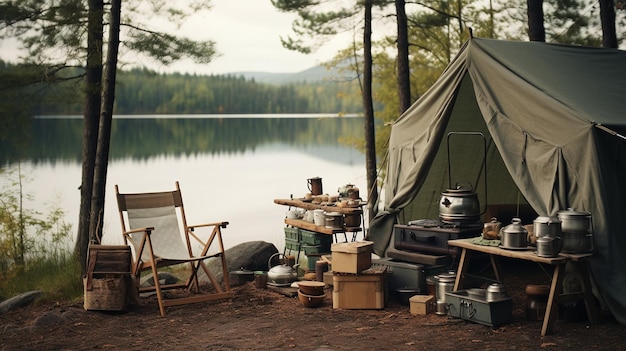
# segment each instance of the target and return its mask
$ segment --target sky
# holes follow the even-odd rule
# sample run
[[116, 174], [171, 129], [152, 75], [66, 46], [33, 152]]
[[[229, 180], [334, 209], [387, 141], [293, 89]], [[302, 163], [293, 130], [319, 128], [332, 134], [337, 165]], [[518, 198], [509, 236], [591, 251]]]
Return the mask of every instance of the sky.
[[280, 37], [290, 35], [292, 22], [297, 17], [293, 14], [280, 12], [272, 5], [270, 0], [211, 0], [212, 7], [210, 11], [201, 13], [192, 17], [181, 27], [180, 32], [193, 38], [212, 40], [216, 42], [218, 51], [221, 55], [207, 65], [193, 65], [188, 62], [179, 63], [170, 68], [177, 71], [190, 70], [199, 73], [223, 73], [247, 71], [256, 71], [286, 73], [293, 73], [307, 69], [331, 59], [337, 51], [347, 46], [351, 41], [351, 33], [345, 33], [336, 38], [329, 41], [314, 53], [307, 55], [288, 50], [282, 47]]
[[[331, 59], [337, 51], [349, 45], [352, 40], [352, 33], [343, 33], [327, 42], [315, 52], [307, 55], [288, 50], [282, 47], [280, 37], [290, 35], [292, 22], [297, 17], [293, 14], [280, 12], [272, 5], [270, 0], [211, 0], [212, 8], [208, 11], [203, 11], [191, 16], [179, 29], [172, 26], [164, 31], [198, 40], [211, 40], [216, 42], [216, 48], [220, 55], [208, 64], [195, 64], [187, 59], [167, 67], [146, 62], [148, 67], [159, 72], [173, 72], [207, 74], [220, 74], [251, 71], [281, 73], [296, 73], [315, 66]], [[16, 63], [18, 56], [16, 41], [8, 41], [0, 42], [0, 58]], [[143, 60], [127, 55], [123, 59], [132, 65]], [[159, 23], [158, 31], [170, 25], [166, 23]]]
[[[179, 27], [164, 19], [149, 20], [150, 29], [198, 40], [210, 40], [216, 43], [216, 49], [219, 55], [207, 64], [196, 64], [189, 60], [182, 60], [167, 67], [126, 52], [120, 59], [125, 65], [123, 69], [134, 67], [147, 67], [160, 73], [170, 73], [175, 72], [205, 74], [219, 74], [247, 72], [297, 73], [328, 61], [334, 57], [337, 52], [350, 46], [355, 35], [361, 40], [362, 32], [357, 29], [356, 33], [351, 31], [342, 33], [326, 40], [323, 45], [311, 54], [303, 54], [283, 48], [280, 38], [293, 35], [292, 25], [297, 15], [278, 11], [269, 0], [210, 0], [211, 8], [192, 15]], [[10, 62], [18, 62], [20, 54], [17, 41], [13, 40], [0, 41], [0, 58]], [[377, 22], [372, 39], [395, 33], [395, 22]], [[188, 0], [176, 0], [181, 4]]]

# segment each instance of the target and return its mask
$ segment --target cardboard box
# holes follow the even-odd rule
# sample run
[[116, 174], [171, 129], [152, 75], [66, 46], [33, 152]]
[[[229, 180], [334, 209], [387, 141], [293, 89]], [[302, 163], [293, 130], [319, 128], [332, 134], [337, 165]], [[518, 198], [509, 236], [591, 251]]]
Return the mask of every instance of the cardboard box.
[[409, 298], [410, 310], [411, 315], [425, 315], [434, 312], [434, 296], [428, 295], [416, 295]]
[[369, 241], [364, 241], [360, 242], [333, 243], [331, 247], [332, 259], [332, 271], [338, 273], [346, 273], [357, 274], [371, 267], [372, 263], [371, 255], [373, 250], [373, 242]]
[[385, 302], [385, 278], [386, 276], [385, 269], [371, 270], [365, 271], [361, 274], [349, 274], [333, 273], [333, 309], [380, 309], [384, 308]]

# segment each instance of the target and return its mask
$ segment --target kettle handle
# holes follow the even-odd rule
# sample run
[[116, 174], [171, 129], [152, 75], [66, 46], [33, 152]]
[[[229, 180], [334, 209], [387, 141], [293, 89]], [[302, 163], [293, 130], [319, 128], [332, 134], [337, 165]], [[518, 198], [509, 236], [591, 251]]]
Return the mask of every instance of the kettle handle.
[[273, 258], [278, 255], [278, 256], [282, 255], [284, 260], [285, 256], [285, 255], [279, 252], [274, 254], [268, 259], [268, 270], [271, 269], [271, 264], [272, 258]]

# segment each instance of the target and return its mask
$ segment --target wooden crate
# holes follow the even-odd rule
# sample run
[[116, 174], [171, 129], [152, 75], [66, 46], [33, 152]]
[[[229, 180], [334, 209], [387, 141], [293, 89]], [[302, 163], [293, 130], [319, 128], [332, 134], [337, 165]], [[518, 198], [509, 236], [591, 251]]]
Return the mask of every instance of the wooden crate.
[[339, 273], [348, 273], [357, 274], [371, 267], [372, 264], [371, 255], [373, 247], [373, 242], [369, 241], [365, 241], [361, 242], [335, 243], [331, 245], [332, 257], [332, 271]]
[[131, 273], [131, 253], [130, 246], [122, 245], [90, 245], [88, 249], [88, 265], [87, 269], [88, 273], [99, 274], [127, 274]]
[[88, 277], [83, 278], [84, 290], [84, 310], [124, 311], [126, 307], [128, 288], [128, 276], [114, 274], [99, 278], [93, 277], [91, 279]]
[[410, 313], [413, 315], [424, 315], [429, 314], [434, 312], [434, 296], [428, 295], [417, 295], [410, 297], [409, 301], [410, 307]]
[[364, 271], [362, 274], [349, 274], [333, 273], [333, 309], [380, 309], [384, 308], [385, 302], [385, 280], [386, 276], [385, 269], [373, 270]]

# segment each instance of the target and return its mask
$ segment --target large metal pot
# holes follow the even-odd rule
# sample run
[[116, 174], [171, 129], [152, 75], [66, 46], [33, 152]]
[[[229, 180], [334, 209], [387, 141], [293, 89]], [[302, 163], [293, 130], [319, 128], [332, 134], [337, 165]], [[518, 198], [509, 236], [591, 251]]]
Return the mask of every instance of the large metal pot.
[[477, 193], [473, 191], [471, 187], [468, 189], [458, 185], [456, 189], [449, 189], [441, 194], [441, 198], [439, 204], [439, 216], [442, 221], [453, 222], [476, 222], [480, 220], [480, 205]]
[[562, 232], [561, 225], [561, 220], [556, 217], [538, 216], [533, 222], [533, 233], [536, 238], [540, 238], [544, 236], [553, 237], [560, 237]]
[[528, 244], [528, 231], [522, 226], [520, 218], [513, 218], [511, 224], [503, 228], [501, 232], [501, 246], [506, 249], [519, 249], [526, 248]]
[[561, 227], [563, 232], [578, 233], [588, 233], [592, 229], [591, 220], [591, 213], [584, 211], [577, 211], [572, 208], [568, 208], [567, 210], [559, 211], [557, 213], [558, 218], [562, 221]]

